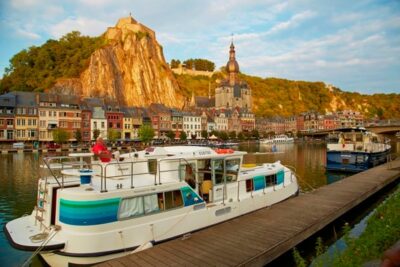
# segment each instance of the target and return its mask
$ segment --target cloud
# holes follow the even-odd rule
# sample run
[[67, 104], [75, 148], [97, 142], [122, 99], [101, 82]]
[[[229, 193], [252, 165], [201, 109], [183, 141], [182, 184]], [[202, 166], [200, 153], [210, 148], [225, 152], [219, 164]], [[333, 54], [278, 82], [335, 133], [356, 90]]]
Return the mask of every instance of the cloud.
[[110, 25], [106, 22], [100, 20], [82, 17], [76, 18], [68, 18], [50, 27], [50, 33], [53, 37], [58, 38], [72, 31], [80, 31], [84, 35], [96, 36], [102, 34]]
[[314, 16], [316, 14], [315, 13], [309, 10], [306, 10], [306, 11], [293, 15], [289, 20], [282, 22], [279, 23], [272, 27], [266, 34], [272, 34], [294, 27], [298, 26], [300, 23], [301, 22]]
[[32, 40], [37, 40], [41, 38], [41, 36], [40, 35], [33, 32], [28, 31], [23, 29], [17, 29], [16, 31], [17, 35], [23, 38], [26, 38]]

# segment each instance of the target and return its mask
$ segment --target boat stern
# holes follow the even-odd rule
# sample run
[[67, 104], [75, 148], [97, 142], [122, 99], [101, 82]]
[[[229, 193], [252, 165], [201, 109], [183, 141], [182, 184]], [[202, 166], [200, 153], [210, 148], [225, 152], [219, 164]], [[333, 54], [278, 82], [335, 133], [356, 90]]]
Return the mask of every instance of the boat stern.
[[63, 249], [66, 243], [56, 239], [56, 235], [59, 229], [55, 227], [49, 228], [45, 228], [35, 221], [34, 215], [28, 215], [16, 219], [11, 221], [4, 225], [3, 230], [8, 240], [13, 247], [17, 249], [28, 251], [35, 251], [40, 247], [43, 251]]

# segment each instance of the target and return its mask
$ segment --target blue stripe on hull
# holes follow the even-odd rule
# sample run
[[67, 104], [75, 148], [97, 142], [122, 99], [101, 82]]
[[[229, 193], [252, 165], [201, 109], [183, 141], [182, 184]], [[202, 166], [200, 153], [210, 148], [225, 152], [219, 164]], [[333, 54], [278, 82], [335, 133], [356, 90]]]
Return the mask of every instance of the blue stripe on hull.
[[360, 172], [376, 166], [386, 162], [387, 160], [387, 156], [390, 150], [385, 150], [387, 151], [376, 153], [359, 152], [341, 151], [327, 151], [327, 164], [326, 169], [329, 170], [341, 171], [354, 172]]

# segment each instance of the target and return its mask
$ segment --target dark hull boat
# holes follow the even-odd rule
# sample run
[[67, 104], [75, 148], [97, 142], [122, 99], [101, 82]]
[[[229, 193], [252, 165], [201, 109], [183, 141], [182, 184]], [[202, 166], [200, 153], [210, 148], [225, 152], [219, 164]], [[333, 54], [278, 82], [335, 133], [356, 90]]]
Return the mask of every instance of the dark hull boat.
[[331, 171], [360, 172], [381, 164], [387, 162], [391, 147], [390, 145], [379, 139], [379, 137], [375, 134], [367, 131], [363, 128], [347, 128], [345, 129], [340, 129], [338, 135], [337, 142], [331, 143], [327, 145], [327, 161], [326, 170]]

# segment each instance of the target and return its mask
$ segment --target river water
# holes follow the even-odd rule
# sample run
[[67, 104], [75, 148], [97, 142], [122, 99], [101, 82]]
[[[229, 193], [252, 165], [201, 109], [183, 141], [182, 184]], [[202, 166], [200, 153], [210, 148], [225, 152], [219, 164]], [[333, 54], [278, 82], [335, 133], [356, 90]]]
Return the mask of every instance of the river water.
[[[0, 221], [1, 225], [0, 244], [0, 266], [21, 266], [32, 253], [17, 250], [11, 247], [7, 241], [3, 231], [3, 227], [6, 222], [23, 215], [31, 213], [35, 203], [37, 188], [37, 183], [40, 173], [39, 165], [41, 164], [42, 154], [34, 153], [27, 153], [23, 154], [0, 154]], [[295, 169], [302, 191], [305, 192], [336, 181], [345, 178], [347, 174], [326, 173], [324, 167], [326, 160], [326, 144], [322, 143], [301, 143], [282, 145], [277, 145], [277, 152], [273, 153], [270, 145], [260, 145], [252, 143], [241, 143], [238, 150], [244, 150], [250, 152], [245, 157], [244, 163], [255, 163], [274, 162], [279, 160], [285, 165], [291, 166]], [[400, 154], [400, 141], [396, 142], [392, 142], [392, 149], [395, 154]], [[42, 266], [37, 257], [33, 262], [32, 266]]]

